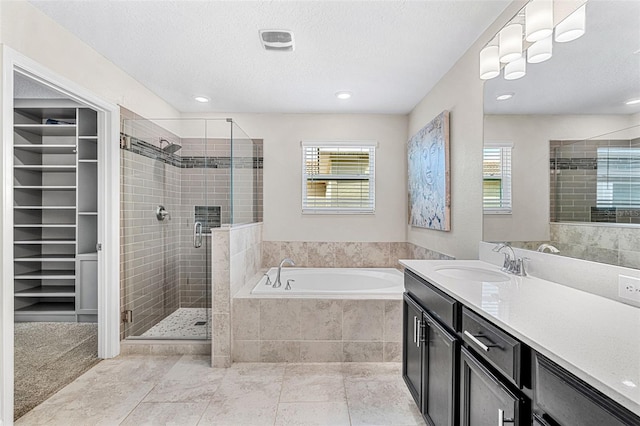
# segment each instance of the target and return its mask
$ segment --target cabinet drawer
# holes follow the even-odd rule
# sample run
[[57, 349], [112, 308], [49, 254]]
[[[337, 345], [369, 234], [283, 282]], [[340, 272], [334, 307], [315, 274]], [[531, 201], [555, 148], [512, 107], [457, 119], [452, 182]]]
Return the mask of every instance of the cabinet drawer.
[[436, 288], [426, 281], [407, 270], [405, 273], [405, 290], [413, 296], [430, 313], [451, 329], [456, 331], [456, 320], [458, 309], [458, 302], [454, 299]]
[[640, 425], [640, 418], [602, 394], [551, 361], [536, 353], [535, 358], [535, 373], [534, 400], [537, 413], [533, 416], [539, 416], [542, 412], [547, 417], [552, 418], [555, 423], [565, 426], [617, 426]]
[[476, 351], [497, 369], [519, 387], [521, 387], [522, 346], [520, 342], [470, 310], [464, 307], [462, 314], [462, 337], [467, 344]]

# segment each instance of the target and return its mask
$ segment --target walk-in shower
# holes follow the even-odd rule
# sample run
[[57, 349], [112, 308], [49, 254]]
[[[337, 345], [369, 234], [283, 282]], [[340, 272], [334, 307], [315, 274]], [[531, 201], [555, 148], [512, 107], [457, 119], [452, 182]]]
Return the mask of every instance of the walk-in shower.
[[122, 135], [128, 142], [121, 151], [121, 287], [123, 318], [130, 319], [121, 326], [122, 338], [139, 339], [211, 339], [211, 228], [262, 221], [262, 141], [253, 141], [232, 119], [210, 120], [196, 119], [174, 120], [143, 119], [123, 109]]

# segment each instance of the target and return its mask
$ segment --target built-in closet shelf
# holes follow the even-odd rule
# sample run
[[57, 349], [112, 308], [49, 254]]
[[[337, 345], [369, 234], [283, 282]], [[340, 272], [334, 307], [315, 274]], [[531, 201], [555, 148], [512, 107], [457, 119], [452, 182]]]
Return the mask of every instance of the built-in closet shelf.
[[97, 241], [97, 188], [99, 139], [97, 112], [68, 99], [29, 99], [14, 101], [13, 189], [14, 217], [14, 271], [15, 321], [97, 321], [97, 308], [98, 257], [95, 253]]
[[15, 310], [16, 314], [22, 313], [27, 314], [39, 314], [43, 315], [50, 314], [75, 314], [75, 302], [42, 302], [31, 305]]
[[14, 206], [15, 211], [16, 210], [74, 210], [77, 208], [74, 206]]
[[17, 228], [77, 228], [76, 224], [15, 224], [14, 227]]
[[64, 240], [58, 239], [56, 240], [26, 240], [14, 241], [15, 245], [56, 245], [56, 244], [65, 245], [76, 244], [76, 239], [70, 240]]
[[16, 274], [13, 278], [22, 280], [27, 279], [75, 279], [75, 270], [41, 270], [39, 271], [35, 271], [22, 274]]
[[76, 186], [25, 186], [17, 185], [19, 186], [14, 186], [14, 189], [35, 190], [47, 190], [51, 191], [56, 190], [76, 190]]
[[41, 286], [37, 287], [34, 287], [30, 289], [15, 292], [14, 295], [17, 297], [75, 297], [75, 286]]
[[76, 171], [76, 165], [16, 165], [13, 167], [17, 170], [29, 170], [45, 172], [71, 172]]
[[21, 131], [41, 136], [76, 136], [76, 124], [15, 124], [13, 128], [17, 131]]
[[14, 262], [29, 263], [54, 262], [69, 262], [75, 260], [75, 255], [71, 254], [67, 255], [61, 254], [54, 254], [52, 255], [39, 255], [24, 257], [14, 258]]
[[62, 144], [48, 144], [22, 144], [20, 145], [14, 145], [14, 149], [19, 150], [41, 153], [50, 154], [74, 154], [77, 149], [76, 145]]

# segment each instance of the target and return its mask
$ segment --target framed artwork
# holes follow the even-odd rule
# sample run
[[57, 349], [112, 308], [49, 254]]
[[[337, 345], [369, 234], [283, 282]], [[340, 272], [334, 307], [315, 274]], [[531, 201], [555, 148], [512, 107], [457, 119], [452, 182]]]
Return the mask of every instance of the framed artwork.
[[450, 201], [449, 116], [449, 111], [443, 111], [408, 140], [408, 207], [409, 225], [419, 227], [450, 232]]

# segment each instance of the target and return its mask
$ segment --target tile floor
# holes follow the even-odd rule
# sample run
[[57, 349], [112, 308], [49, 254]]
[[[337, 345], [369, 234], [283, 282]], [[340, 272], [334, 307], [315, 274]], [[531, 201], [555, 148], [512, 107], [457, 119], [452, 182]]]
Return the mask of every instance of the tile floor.
[[[208, 326], [211, 315], [211, 309], [203, 308], [180, 308], [171, 314], [142, 334], [142, 337], [149, 338], [186, 339], [205, 339], [209, 337], [207, 334], [211, 327]], [[205, 324], [195, 325], [202, 322]]]
[[16, 426], [35, 425], [173, 425], [179, 426], [198, 425], [386, 425], [425, 425], [401, 377], [401, 366], [397, 363], [316, 363], [312, 364], [282, 363], [237, 363], [228, 369], [214, 369], [209, 367], [210, 357], [190, 355], [176, 356], [135, 356], [131, 355], [103, 361], [39, 406], [17, 421]]

